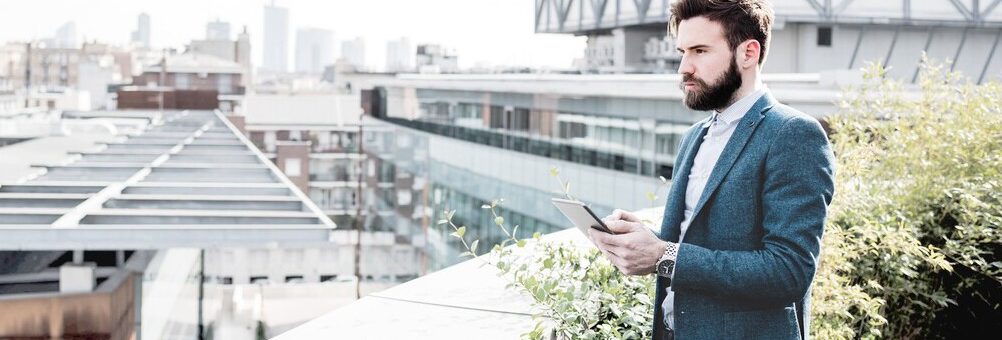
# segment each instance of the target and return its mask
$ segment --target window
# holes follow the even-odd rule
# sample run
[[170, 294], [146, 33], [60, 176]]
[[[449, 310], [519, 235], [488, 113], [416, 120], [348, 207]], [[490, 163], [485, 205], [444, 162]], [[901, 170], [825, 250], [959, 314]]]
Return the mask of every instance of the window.
[[220, 93], [225, 94], [232, 93], [232, 79], [230, 74], [219, 74], [217, 77], [217, 88]]
[[287, 176], [294, 177], [301, 175], [301, 159], [297, 158], [286, 158], [284, 164], [284, 171]]
[[189, 89], [190, 85], [190, 76], [189, 74], [181, 73], [177, 73], [179, 74], [175, 74], [175, 87], [179, 89]]
[[276, 148], [277, 136], [275, 131], [267, 131], [264, 135], [264, 140], [265, 148], [267, 152], [274, 152]]
[[820, 47], [832, 47], [832, 27], [818, 27], [817, 32], [817, 45]]
[[405, 206], [410, 205], [412, 200], [411, 191], [406, 189], [402, 189], [404, 190], [398, 190], [397, 195], [397, 204], [403, 206]]

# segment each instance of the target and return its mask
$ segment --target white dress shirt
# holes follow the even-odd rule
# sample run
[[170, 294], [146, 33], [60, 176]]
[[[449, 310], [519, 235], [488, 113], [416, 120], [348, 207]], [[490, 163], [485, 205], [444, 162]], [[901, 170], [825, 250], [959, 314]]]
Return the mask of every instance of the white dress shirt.
[[[706, 123], [709, 127], [694, 158], [686, 188], [684, 218], [680, 225], [679, 243], [681, 243], [691, 222], [696, 205], [700, 199], [709, 178], [722, 152], [739, 122], [758, 100], [768, 89], [762, 84], [758, 82], [754, 91], [740, 99], [721, 112], [714, 111], [711, 120]], [[673, 311], [674, 299], [674, 294], [670, 287], [666, 287], [667, 293], [662, 305], [665, 315], [665, 321], [670, 329], [674, 329]]]

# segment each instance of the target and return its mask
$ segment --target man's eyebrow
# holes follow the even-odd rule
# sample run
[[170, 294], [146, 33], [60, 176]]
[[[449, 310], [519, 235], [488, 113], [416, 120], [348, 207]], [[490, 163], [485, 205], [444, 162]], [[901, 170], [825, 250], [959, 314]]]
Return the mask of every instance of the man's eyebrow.
[[704, 44], [701, 44], [697, 45], [691, 46], [687, 48], [677, 47], [678, 52], [682, 52], [686, 50], [698, 49], [701, 48], [705, 49], [709, 47], [709, 46]]

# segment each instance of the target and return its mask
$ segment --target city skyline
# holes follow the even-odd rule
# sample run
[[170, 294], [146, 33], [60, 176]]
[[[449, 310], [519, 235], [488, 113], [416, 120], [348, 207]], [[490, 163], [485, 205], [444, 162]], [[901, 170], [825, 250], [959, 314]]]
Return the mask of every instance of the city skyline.
[[[275, 6], [289, 8], [289, 42], [294, 42], [296, 29], [310, 27], [332, 30], [339, 41], [361, 36], [370, 43], [366, 46], [367, 66], [380, 70], [385, 66], [386, 44], [405, 35], [416, 45], [424, 43], [439, 44], [456, 50], [460, 57], [460, 67], [468, 68], [484, 63], [495, 66], [525, 66], [545, 68], [571, 68], [574, 59], [583, 57], [585, 38], [562, 35], [535, 34], [532, 1], [515, 2], [494, 0], [433, 0], [417, 2], [386, 0], [329, 3], [312, 1], [288, 0], [274, 2]], [[79, 42], [96, 40], [103, 43], [126, 44], [136, 27], [137, 17], [146, 12], [151, 18], [151, 44], [156, 48], [182, 48], [192, 40], [204, 37], [206, 24], [217, 19], [230, 24], [233, 30], [239, 32], [246, 25], [254, 46], [263, 47], [264, 32], [263, 27], [264, 8], [271, 1], [245, 2], [231, 0], [203, 1], [182, 0], [168, 4], [163, 2], [109, 0], [96, 4], [62, 0], [43, 0], [19, 5], [17, 10], [0, 12], [0, 43], [52, 38], [59, 27], [72, 20], [76, 24]], [[262, 66], [262, 49], [255, 48], [253, 64]], [[289, 61], [296, 58], [290, 49]], [[492, 13], [488, 17], [476, 13]]]

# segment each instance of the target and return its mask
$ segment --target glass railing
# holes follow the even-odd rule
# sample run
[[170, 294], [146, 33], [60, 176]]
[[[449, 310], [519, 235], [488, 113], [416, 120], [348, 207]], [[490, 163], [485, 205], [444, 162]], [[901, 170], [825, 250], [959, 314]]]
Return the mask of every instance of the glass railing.
[[560, 160], [646, 176], [663, 176], [670, 179], [672, 167], [670, 163], [654, 162], [625, 154], [617, 154], [557, 141], [537, 138], [528, 136], [431, 122], [388, 117], [379, 117], [378, 119], [394, 124], [422, 131], [484, 145]]

